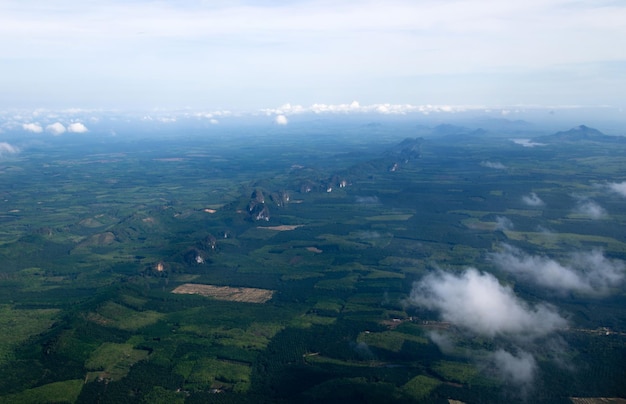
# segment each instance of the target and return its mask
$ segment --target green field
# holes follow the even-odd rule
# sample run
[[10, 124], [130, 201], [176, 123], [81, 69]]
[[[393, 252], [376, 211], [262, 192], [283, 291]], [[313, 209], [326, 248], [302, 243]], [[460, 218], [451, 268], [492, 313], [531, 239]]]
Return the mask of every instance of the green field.
[[[514, 402], [521, 398], [540, 403], [568, 402], [568, 397], [626, 397], [626, 297], [621, 280], [626, 252], [626, 198], [606, 189], [606, 183], [626, 180], [626, 145], [568, 145], [526, 149], [498, 136], [456, 142], [443, 138], [407, 140], [391, 131], [379, 139], [296, 132], [281, 143], [266, 136], [247, 134], [220, 138], [195, 135], [182, 138], [54, 139], [27, 147], [17, 158], [1, 161], [0, 188], [0, 403], [280, 402], [384, 402]], [[506, 332], [474, 336], [472, 327], [441, 309], [415, 304], [414, 287], [431, 273], [463, 274], [469, 266], [490, 275], [528, 308], [553, 309], [567, 319], [567, 325], [540, 337], [513, 337]], [[581, 252], [600, 251], [572, 284], [590, 280], [583, 275], [594, 265], [612, 265], [616, 272], [590, 281], [602, 293], [560, 292], [544, 288], [496, 264], [493, 254], [508, 247], [516, 247], [532, 265], [550, 261], [552, 270], [561, 270]], [[265, 303], [247, 303], [171, 292], [186, 283], [276, 291]], [[505, 365], [524, 363], [534, 382], [524, 383]], [[585, 210], [590, 201], [602, 207], [602, 215], [593, 219]], [[523, 201], [533, 192], [544, 202], [533, 207]], [[506, 161], [506, 169], [488, 168], [485, 161]]]

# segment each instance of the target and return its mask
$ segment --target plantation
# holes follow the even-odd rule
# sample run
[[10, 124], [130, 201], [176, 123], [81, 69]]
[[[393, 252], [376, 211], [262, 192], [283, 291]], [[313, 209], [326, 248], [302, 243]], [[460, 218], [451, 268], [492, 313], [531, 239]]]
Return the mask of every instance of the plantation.
[[[622, 281], [626, 256], [626, 215], [623, 196], [610, 190], [607, 184], [626, 181], [625, 145], [567, 143], [526, 149], [503, 137], [476, 137], [462, 143], [436, 137], [426, 139], [397, 135], [354, 137], [298, 132], [280, 144], [267, 137], [238, 133], [230, 138], [89, 139], [76, 137], [38, 144], [14, 159], [2, 161], [2, 208], [0, 214], [0, 328], [0, 402], [97, 402], [362, 402], [504, 402], [526, 397], [533, 402], [571, 402], [569, 397], [626, 397], [626, 299]], [[511, 309], [497, 319], [480, 317], [481, 303], [492, 311]], [[561, 284], [550, 283], [549, 271], [559, 271]], [[479, 285], [480, 294], [469, 293], [468, 285]]]

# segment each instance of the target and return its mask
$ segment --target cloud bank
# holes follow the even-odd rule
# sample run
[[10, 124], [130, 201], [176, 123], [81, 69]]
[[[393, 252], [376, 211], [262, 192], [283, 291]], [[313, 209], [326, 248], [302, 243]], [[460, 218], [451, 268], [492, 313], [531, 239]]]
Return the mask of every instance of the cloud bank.
[[443, 320], [480, 335], [491, 337], [500, 336], [537, 338], [566, 326], [567, 322], [552, 307], [541, 304], [532, 307], [516, 297], [511, 287], [501, 285], [493, 275], [480, 272], [472, 267], [459, 274], [450, 273], [440, 270], [425, 277], [415, 284], [409, 299], [416, 305], [439, 312]]
[[499, 269], [511, 273], [517, 277], [558, 292], [563, 293], [575, 292], [590, 295], [606, 295], [613, 289], [621, 285], [624, 281], [626, 273], [626, 265], [621, 261], [607, 259], [601, 250], [593, 250], [589, 252], [571, 254], [568, 264], [562, 264], [546, 256], [530, 255], [512, 246], [505, 244], [500, 252], [490, 253], [490, 259]]
[[331, 104], [317, 103], [307, 106], [287, 103], [277, 108], [262, 109], [261, 112], [267, 115], [291, 115], [312, 113], [315, 114], [338, 114], [361, 113], [365, 114], [372, 113], [376, 113], [384, 115], [403, 115], [411, 113], [420, 113], [426, 115], [433, 113], [445, 113], [464, 112], [470, 110], [485, 109], [484, 106], [443, 105], [423, 105], [401, 104], [389, 104], [391, 103], [362, 105], [358, 101], [354, 101], [348, 104]]

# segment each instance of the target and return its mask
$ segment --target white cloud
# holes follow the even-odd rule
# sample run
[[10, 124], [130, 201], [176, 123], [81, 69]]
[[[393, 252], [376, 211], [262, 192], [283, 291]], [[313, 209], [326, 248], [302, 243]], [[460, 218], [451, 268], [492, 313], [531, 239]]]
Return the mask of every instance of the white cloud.
[[441, 332], [435, 331], [431, 331], [427, 333], [428, 338], [445, 354], [450, 354], [454, 352], [455, 346], [454, 342], [451, 337], [447, 334]]
[[513, 142], [524, 147], [529, 147], [529, 148], [541, 146], [546, 146], [546, 144], [542, 143], [534, 142], [530, 139], [512, 139]]
[[212, 117], [209, 121], [212, 125], [216, 125], [220, 123], [219, 122], [217, 119], [213, 118]]
[[288, 121], [288, 120], [285, 115], [277, 115], [275, 119], [275, 123], [279, 125], [287, 125]]
[[537, 368], [537, 364], [533, 355], [525, 351], [521, 350], [515, 355], [503, 349], [499, 349], [490, 355], [490, 359], [494, 367], [497, 374], [503, 379], [517, 385], [527, 385], [533, 381]]
[[89, 132], [87, 128], [84, 124], [77, 122], [74, 123], [71, 123], [67, 128], [68, 132], [77, 133], [84, 133]]
[[601, 250], [593, 250], [589, 252], [571, 254], [568, 264], [562, 264], [545, 256], [530, 255], [512, 246], [504, 244], [501, 251], [490, 254], [490, 259], [500, 269], [511, 273], [519, 278], [527, 280], [544, 287], [560, 292], [576, 292], [591, 295], [603, 295], [622, 284], [625, 278], [626, 266], [622, 261], [607, 259]]
[[155, 118], [157, 121], [164, 123], [174, 123], [178, 120], [176, 119], [178, 118], [167, 116], [163, 117], [159, 117]]
[[64, 125], [59, 122], [57, 122], [49, 125], [46, 127], [46, 131], [56, 136], [56, 135], [60, 135], [66, 132], [66, 129]]
[[605, 209], [597, 203], [591, 200], [586, 199], [582, 199], [578, 201], [578, 205], [575, 210], [575, 212], [582, 215], [587, 216], [592, 219], [602, 219], [606, 217], [607, 213]]
[[4, 142], [0, 142], [0, 156], [7, 154], [15, 154], [19, 152], [18, 148], [8, 143]]
[[609, 183], [608, 185], [611, 190], [625, 197], [626, 197], [626, 181], [619, 183]]
[[39, 124], [33, 123], [26, 123], [28, 124], [23, 124], [22, 127], [25, 130], [34, 133], [39, 133], [43, 132], [43, 128]]
[[433, 113], [446, 113], [463, 112], [469, 110], [483, 110], [485, 106], [435, 105], [388, 104], [379, 104], [361, 105], [358, 101], [354, 101], [349, 104], [330, 104], [316, 103], [309, 106], [295, 105], [287, 103], [278, 108], [262, 109], [261, 112], [267, 115], [280, 114], [285, 115], [308, 114], [306, 113], [321, 114], [375, 113], [387, 115], [403, 115], [411, 113], [420, 113], [426, 115]]
[[507, 230], [511, 230], [515, 227], [514, 226], [512, 221], [506, 217], [502, 216], [497, 216], [496, 219], [496, 230], [507, 231]]
[[425, 277], [414, 285], [410, 298], [414, 304], [440, 312], [442, 319], [470, 331], [484, 336], [539, 337], [566, 326], [567, 322], [552, 307], [541, 304], [531, 307], [516, 297], [511, 287], [501, 285], [493, 275], [480, 272], [473, 268], [468, 268], [458, 275], [440, 270]]
[[527, 205], [533, 207], [543, 206], [544, 202], [533, 192], [528, 195], [522, 197], [522, 201]]
[[506, 169], [506, 166], [499, 162], [482, 161], [480, 164], [481, 166], [494, 169], [500, 169], [498, 170], [505, 169]]

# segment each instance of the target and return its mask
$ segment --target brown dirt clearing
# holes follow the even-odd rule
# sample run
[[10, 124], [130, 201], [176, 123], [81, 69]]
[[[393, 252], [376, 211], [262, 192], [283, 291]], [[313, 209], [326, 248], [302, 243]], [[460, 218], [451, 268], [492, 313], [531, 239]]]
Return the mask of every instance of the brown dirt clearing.
[[273, 290], [240, 287], [218, 286], [212, 285], [187, 283], [179, 286], [172, 291], [172, 293], [181, 294], [198, 294], [202, 296], [206, 296], [221, 300], [240, 302], [259, 303], [264, 303], [271, 299], [274, 293]]

